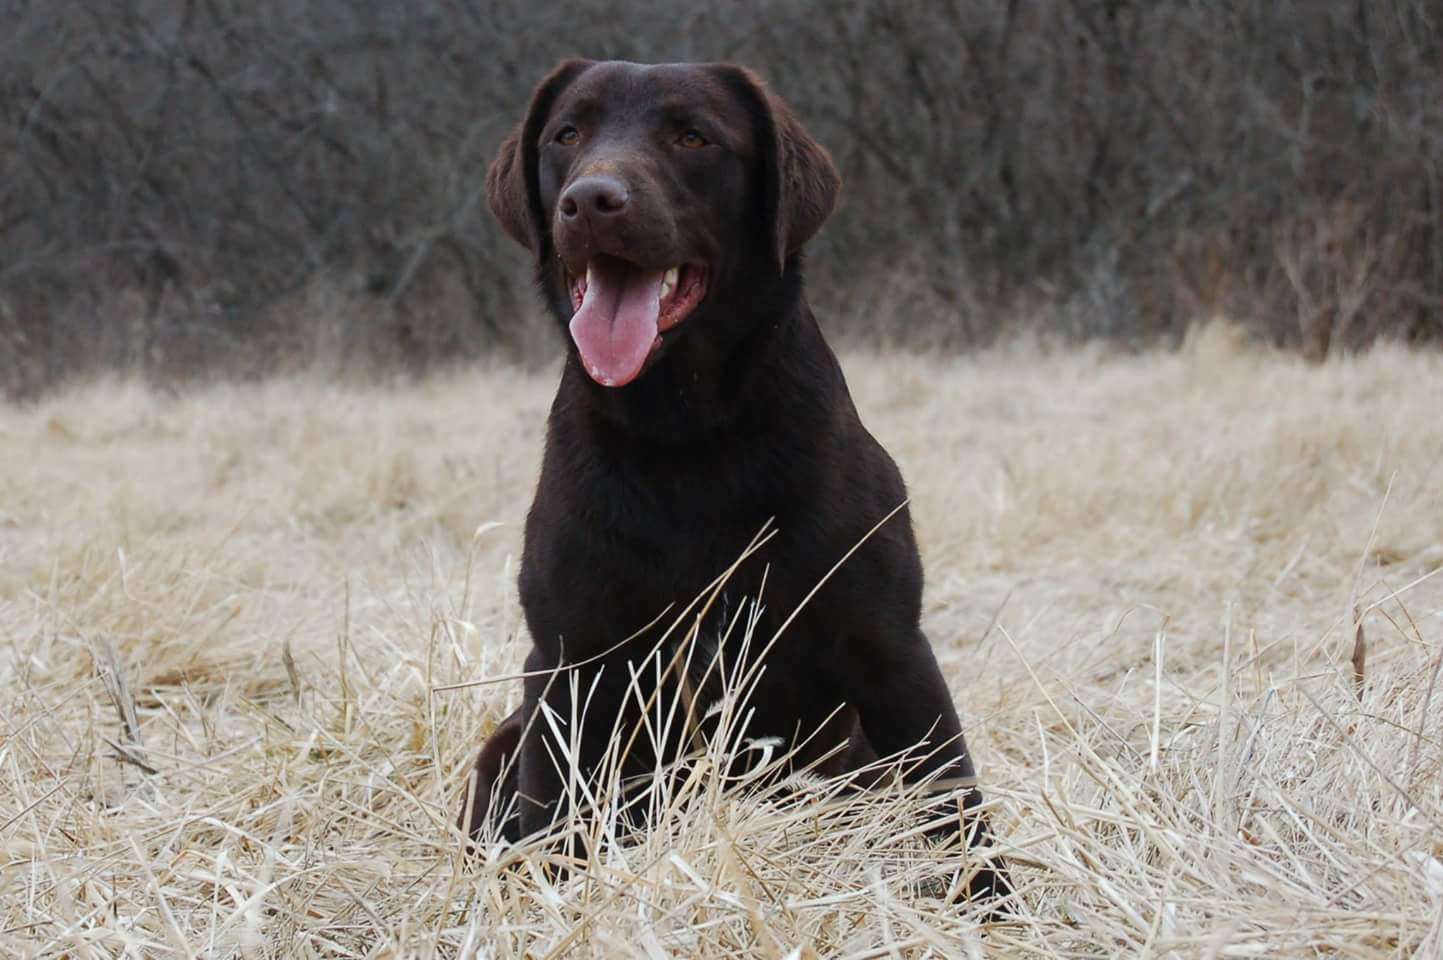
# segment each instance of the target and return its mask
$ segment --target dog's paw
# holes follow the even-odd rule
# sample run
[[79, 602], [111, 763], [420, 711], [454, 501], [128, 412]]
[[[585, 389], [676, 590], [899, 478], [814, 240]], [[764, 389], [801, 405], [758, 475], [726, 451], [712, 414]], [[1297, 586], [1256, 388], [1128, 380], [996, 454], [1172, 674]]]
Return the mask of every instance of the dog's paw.
[[971, 871], [966, 880], [964, 891], [959, 899], [971, 904], [975, 904], [984, 911], [983, 918], [985, 922], [1000, 922], [1014, 919], [1016, 915], [1014, 893], [1005, 864], [999, 859], [994, 859], [991, 863]]
[[914, 890], [920, 896], [956, 903], [960, 907], [978, 910], [981, 920], [988, 923], [1008, 921], [1016, 917], [1014, 893], [1005, 864], [998, 858], [993, 858], [989, 863], [972, 866], [948, 874], [931, 877], [920, 882]]

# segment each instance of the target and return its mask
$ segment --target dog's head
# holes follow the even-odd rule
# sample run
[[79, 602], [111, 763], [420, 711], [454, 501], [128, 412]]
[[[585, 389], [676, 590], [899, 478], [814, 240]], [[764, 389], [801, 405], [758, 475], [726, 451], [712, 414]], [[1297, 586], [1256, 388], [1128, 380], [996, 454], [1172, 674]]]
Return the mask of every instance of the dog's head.
[[792, 257], [830, 215], [841, 181], [827, 153], [749, 70], [729, 64], [641, 64], [572, 60], [561, 63], [537, 87], [524, 120], [503, 143], [486, 179], [490, 207], [508, 234], [537, 255], [541, 283], [552, 308], [567, 326], [585, 370], [601, 386], [620, 387], [632, 382], [681, 339], [702, 339], [713, 356], [743, 337], [759, 292], [776, 287], [793, 263]]

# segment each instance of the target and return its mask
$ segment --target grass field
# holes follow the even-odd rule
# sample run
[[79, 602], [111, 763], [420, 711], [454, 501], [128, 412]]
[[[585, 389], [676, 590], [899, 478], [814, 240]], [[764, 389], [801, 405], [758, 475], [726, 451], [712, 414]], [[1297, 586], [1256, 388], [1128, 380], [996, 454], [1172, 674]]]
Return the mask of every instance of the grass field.
[[554, 374], [496, 368], [394, 387], [343, 387], [305, 378], [163, 395], [130, 382], [99, 382], [0, 417], [0, 956], [1113, 956], [1443, 956], [1443, 691], [1443, 449], [1443, 356], [1386, 348], [1320, 365], [1244, 347], [1215, 327], [1174, 355], [1011, 347], [962, 359], [854, 354], [843, 357], [862, 415], [908, 476], [928, 577], [924, 623], [954, 689], [1022, 899], [1017, 922], [985, 929], [967, 909], [912, 893], [927, 856], [907, 838], [906, 798], [879, 796], [844, 809], [770, 803], [699, 788], [658, 831], [557, 887], [527, 860], [496, 850], [467, 867], [449, 826], [471, 752], [520, 695], [516, 681], [436, 690], [517, 671], [527, 644], [514, 592], [521, 524], [532, 491]]

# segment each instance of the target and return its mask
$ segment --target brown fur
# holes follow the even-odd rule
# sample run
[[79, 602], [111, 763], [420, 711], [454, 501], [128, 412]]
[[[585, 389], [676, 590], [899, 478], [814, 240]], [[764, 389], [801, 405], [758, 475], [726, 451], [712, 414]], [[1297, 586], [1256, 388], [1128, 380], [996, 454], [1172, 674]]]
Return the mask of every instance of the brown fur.
[[[591, 706], [579, 735], [582, 767], [592, 770], [606, 752], [615, 717], [636, 722], [627, 667], [655, 646], [658, 633], [641, 629], [672, 603], [687, 603], [735, 561], [762, 526], [774, 521], [778, 533], [727, 583], [733, 601], [761, 597], [755, 635], [768, 639], [799, 610], [771, 651], [751, 699], [750, 737], [776, 736], [798, 746], [797, 764], [813, 764], [838, 747], [824, 770], [841, 774], [925, 742], [928, 751], [905, 776], [970, 781], [975, 773], [947, 687], [919, 625], [922, 573], [899, 470], [859, 420], [840, 368], [803, 296], [800, 250], [830, 215], [841, 181], [826, 151], [751, 73], [734, 65], [644, 65], [567, 61], [543, 79], [520, 126], [502, 145], [487, 181], [491, 208], [508, 233], [535, 253], [539, 287], [563, 332], [573, 313], [567, 278], [582, 275], [593, 257], [621, 258], [644, 270], [704, 261], [708, 277], [705, 298], [677, 327], [661, 332], [640, 376], [620, 389], [601, 386], [587, 375], [572, 344], [551, 412], [540, 479], [526, 525], [519, 591], [533, 642], [523, 704], [483, 746], [461, 823], [473, 837], [492, 830], [513, 840], [547, 830], [567, 813], [561, 779], [549, 756], [545, 723], [529, 723], [543, 701], [564, 718], [573, 715], [567, 671], [576, 669]], [[674, 757], [690, 740], [680, 734], [656, 749], [641, 743], [627, 755], [627, 773], [642, 773]], [[971, 816], [938, 831], [942, 839], [987, 843], [985, 820]], [[1004, 874], [986, 869], [972, 881], [978, 895], [1006, 892]], [[712, 701], [718, 690], [663, 681], [663, 692]], [[607, 204], [568, 213], [557, 205], [581, 194]], [[680, 149], [681, 131], [704, 134], [705, 147]], [[702, 625], [702, 638], [718, 636], [722, 618], [714, 611]], [[832, 566], [862, 540], [862, 546], [827, 579]], [[963, 803], [970, 812], [981, 798], [973, 789]]]

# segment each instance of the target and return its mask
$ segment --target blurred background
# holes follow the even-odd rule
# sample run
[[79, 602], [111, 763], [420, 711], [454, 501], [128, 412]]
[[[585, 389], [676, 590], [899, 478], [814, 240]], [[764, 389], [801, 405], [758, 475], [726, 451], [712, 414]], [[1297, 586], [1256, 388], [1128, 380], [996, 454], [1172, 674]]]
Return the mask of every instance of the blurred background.
[[760, 71], [832, 151], [847, 180], [841, 208], [810, 249], [811, 295], [826, 328], [838, 337], [962, 351], [1023, 329], [1137, 345], [1177, 343], [1193, 323], [1224, 316], [1266, 341], [1319, 357], [1385, 337], [1415, 341], [1443, 340], [1443, 20], [1435, 0], [719, 0], [702, 4], [647, 0], [409, 0], [0, 0], [0, 394], [24, 399], [77, 376], [117, 369], [167, 383], [195, 377], [250, 377], [319, 366], [352, 376], [421, 371], [496, 353], [520, 360], [555, 354], [558, 345], [533, 304], [528, 260], [491, 221], [482, 192], [485, 166], [542, 73], [560, 57], [740, 61]]

